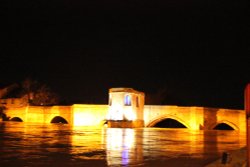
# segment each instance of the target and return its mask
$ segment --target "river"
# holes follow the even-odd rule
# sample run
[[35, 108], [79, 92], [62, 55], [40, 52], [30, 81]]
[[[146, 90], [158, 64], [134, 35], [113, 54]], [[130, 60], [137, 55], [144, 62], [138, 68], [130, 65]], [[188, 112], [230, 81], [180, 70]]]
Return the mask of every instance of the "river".
[[215, 130], [207, 131], [199, 130], [195, 131], [179, 128], [140, 128], [134, 129], [104, 128], [72, 127], [66, 124], [35, 124], [19, 122], [0, 122], [0, 167], [5, 166], [46, 167], [59, 166], [61, 167], [72, 166], [144, 166], [195, 167], [201, 167], [221, 157], [224, 151], [236, 150], [246, 146], [246, 134], [231, 130]]

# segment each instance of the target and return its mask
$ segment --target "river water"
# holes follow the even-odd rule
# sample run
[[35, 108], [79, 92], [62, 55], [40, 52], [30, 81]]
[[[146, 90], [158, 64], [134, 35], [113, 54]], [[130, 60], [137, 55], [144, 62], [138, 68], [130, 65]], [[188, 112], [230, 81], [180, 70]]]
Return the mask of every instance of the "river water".
[[221, 157], [223, 151], [236, 150], [245, 146], [246, 135], [237, 131], [225, 130], [220, 130], [204, 131], [200, 130], [194, 131], [186, 129], [175, 128], [145, 128], [131, 129], [109, 128], [98, 128], [76, 127], [73, 128], [66, 124], [50, 124], [46, 125], [25, 123], [21, 122], [0, 122], [0, 166], [26, 166], [24, 167], [58, 166], [62, 167], [71, 166], [147, 166], [192, 167], [201, 167]]

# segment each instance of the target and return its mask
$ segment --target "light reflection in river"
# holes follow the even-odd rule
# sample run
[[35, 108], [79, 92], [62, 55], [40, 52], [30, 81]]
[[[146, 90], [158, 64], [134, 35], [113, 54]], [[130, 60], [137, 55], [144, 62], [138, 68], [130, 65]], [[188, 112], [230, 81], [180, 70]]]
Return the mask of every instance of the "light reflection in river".
[[141, 151], [139, 154], [136, 151], [138, 148], [139, 143], [136, 143], [135, 138], [136, 137], [134, 129], [129, 129], [113, 128], [110, 128], [106, 129], [106, 142], [105, 140], [106, 145], [107, 155], [107, 159], [108, 165], [117, 165], [121, 164], [122, 165], [126, 165], [136, 163], [138, 164], [140, 162], [134, 162], [134, 158], [135, 156], [139, 156], [143, 153]]
[[0, 122], [0, 166], [48, 166], [46, 165], [58, 166], [129, 166], [133, 165], [138, 166], [167, 166], [188, 166], [197, 167], [202, 166], [220, 157], [223, 151], [231, 150], [235, 150], [245, 146], [245, 134], [241, 134], [236, 131], [191, 131], [187, 129], [142, 128], [134, 129], [104, 128], [95, 128], [77, 127], [73, 128], [67, 125], [59, 124], [41, 125], [24, 123]]

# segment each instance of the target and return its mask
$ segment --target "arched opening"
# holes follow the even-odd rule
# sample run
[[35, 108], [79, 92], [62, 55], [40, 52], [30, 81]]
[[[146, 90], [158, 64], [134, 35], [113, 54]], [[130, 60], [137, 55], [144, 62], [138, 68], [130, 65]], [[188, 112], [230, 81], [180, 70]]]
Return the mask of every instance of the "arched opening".
[[103, 125], [104, 127], [108, 127], [108, 121], [104, 121]]
[[51, 120], [51, 123], [57, 123], [68, 124], [68, 123], [63, 117], [57, 116], [55, 117]]
[[22, 119], [21, 119], [18, 117], [14, 117], [10, 119], [10, 121], [21, 122], [23, 122]]
[[234, 130], [234, 128], [232, 128], [232, 127], [225, 123], [220, 123], [218, 124], [212, 129], [217, 130]]
[[153, 127], [168, 128], [187, 128], [187, 127], [178, 121], [170, 118], [166, 118], [168, 119], [165, 119], [161, 121], [156, 123]]

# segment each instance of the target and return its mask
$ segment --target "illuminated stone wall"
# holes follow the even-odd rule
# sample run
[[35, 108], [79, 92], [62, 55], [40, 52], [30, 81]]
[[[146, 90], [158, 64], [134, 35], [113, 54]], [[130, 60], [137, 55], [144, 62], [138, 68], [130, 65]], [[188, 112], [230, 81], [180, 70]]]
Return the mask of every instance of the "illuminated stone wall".
[[99, 126], [103, 123], [104, 124], [105, 120], [104, 122], [107, 112], [107, 105], [73, 105], [71, 106], [54, 106], [50, 107], [38, 106], [14, 107], [10, 108], [6, 111], [7, 116], [11, 119], [16, 118], [20, 118], [23, 122], [38, 123], [51, 123], [52, 120], [56, 117], [60, 117], [67, 121], [68, 124], [76, 126]]
[[147, 127], [151, 127], [163, 120], [168, 118], [173, 119], [179, 122], [185, 126], [190, 129], [197, 130], [202, 129], [207, 130], [211, 130], [217, 125], [221, 123], [224, 123], [230, 126], [234, 129], [236, 130], [245, 131], [246, 129], [246, 125], [245, 114], [244, 110], [222, 109], [216, 108], [194, 107], [167, 106], [163, 106], [145, 105], [144, 108], [144, 116], [145, 126]]
[[39, 123], [50, 123], [54, 117], [59, 116], [63, 118], [70, 124], [72, 123], [71, 112], [71, 106], [54, 106], [50, 107], [38, 106], [28, 106], [24, 107], [12, 107], [7, 108], [6, 115], [12, 119], [16, 117], [19, 118], [24, 122]]
[[203, 112], [197, 112], [196, 107], [189, 107], [169, 106], [163, 106], [145, 105], [144, 108], [144, 116], [145, 126], [147, 127], [151, 127], [163, 120], [168, 118], [173, 119], [179, 122], [185, 126], [190, 129], [198, 129], [200, 128], [200, 124], [202, 124], [203, 120]]
[[28, 110], [28, 107], [8, 107], [6, 111], [5, 112], [8, 118], [9, 117], [11, 119], [16, 118], [20, 118], [21, 120], [26, 122], [26, 114]]
[[76, 104], [72, 106], [72, 110], [73, 116], [72, 114], [73, 125], [76, 126], [103, 126], [106, 121], [106, 117], [108, 110], [108, 106], [106, 105], [88, 105]]
[[109, 90], [109, 109], [107, 117], [108, 120], [119, 121], [142, 121], [142, 123], [144, 118], [143, 116], [144, 100], [145, 96], [143, 92], [140, 92], [135, 90], [131, 88], [113, 88]]
[[106, 116], [107, 120], [108, 127], [125, 128], [129, 128], [144, 127], [144, 118], [143, 114], [145, 94], [142, 92], [137, 91], [131, 88], [113, 88], [109, 90], [109, 107], [107, 117]]
[[217, 125], [220, 123], [224, 123], [230, 126], [236, 130], [246, 131], [246, 121], [245, 116], [246, 118], [245, 111], [243, 110], [223, 109], [207, 108], [203, 108], [204, 110], [204, 129], [212, 129]]

